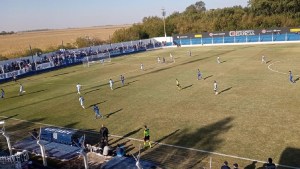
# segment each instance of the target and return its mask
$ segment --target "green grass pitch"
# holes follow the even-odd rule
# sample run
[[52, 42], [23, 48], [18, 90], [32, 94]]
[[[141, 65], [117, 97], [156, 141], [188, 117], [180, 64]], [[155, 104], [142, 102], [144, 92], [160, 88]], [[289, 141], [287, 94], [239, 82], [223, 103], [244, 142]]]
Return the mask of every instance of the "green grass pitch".
[[[109, 128], [111, 134], [123, 135], [147, 125], [150, 127], [152, 141], [159, 140], [165, 143], [211, 151], [260, 160], [265, 160], [269, 157], [273, 157], [275, 163], [288, 161], [286, 165], [296, 165], [297, 159], [282, 157], [282, 152], [288, 148], [300, 149], [300, 115], [299, 111], [300, 99], [299, 81], [293, 84], [289, 82], [288, 71], [292, 71], [296, 80], [300, 72], [300, 59], [299, 54], [300, 44], [280, 44], [275, 45], [235, 46], [179, 48], [172, 48], [152, 51], [112, 59], [112, 63], [94, 64], [88, 68], [80, 65], [30, 77], [17, 80], [23, 84], [25, 92], [23, 96], [18, 96], [19, 87], [17, 83], [11, 82], [0, 85], [6, 91], [6, 98], [0, 100], [0, 116], [4, 116], [67, 127], [82, 129], [98, 130], [103, 123]], [[86, 109], [82, 109], [79, 103], [76, 88], [77, 83], [83, 84], [81, 94], [85, 99]], [[96, 120], [91, 105], [98, 104], [100, 110], [106, 118]], [[214, 95], [213, 86], [214, 79], [218, 82], [219, 95]], [[142, 130], [133, 134], [129, 137], [141, 139], [143, 135]], [[157, 64], [157, 57], [165, 57], [166, 64]], [[201, 70], [204, 79], [197, 81], [197, 69]], [[111, 77], [114, 81], [114, 91], [110, 90], [108, 82]], [[122, 73], [125, 77], [125, 86], [121, 86], [120, 77]], [[267, 64], [261, 64], [261, 55], [266, 56]], [[179, 91], [176, 86], [176, 77], [183, 89]], [[175, 57], [175, 64], [170, 61], [170, 52]], [[140, 63], [144, 63], [145, 71], [140, 70]], [[220, 56], [222, 64], [217, 64], [217, 56]], [[187, 56], [189, 48], [192, 52], [192, 57]]]

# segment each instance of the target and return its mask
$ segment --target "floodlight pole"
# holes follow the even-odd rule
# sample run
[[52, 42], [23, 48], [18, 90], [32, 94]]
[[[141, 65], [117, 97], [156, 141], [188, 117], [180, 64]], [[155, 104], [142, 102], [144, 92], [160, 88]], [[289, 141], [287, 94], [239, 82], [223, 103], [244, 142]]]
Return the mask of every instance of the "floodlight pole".
[[167, 42], [166, 28], [165, 21], [165, 17], [166, 13], [164, 8], [162, 8], [162, 13], [164, 26], [164, 31], [165, 39]]
[[4, 125], [6, 123], [4, 121], [0, 121], [0, 124], [3, 124], [2, 130], [1, 131], [2, 135], [6, 138], [7, 143], [10, 155], [12, 155], [12, 148], [10, 143], [10, 139], [8, 135], [6, 134]]

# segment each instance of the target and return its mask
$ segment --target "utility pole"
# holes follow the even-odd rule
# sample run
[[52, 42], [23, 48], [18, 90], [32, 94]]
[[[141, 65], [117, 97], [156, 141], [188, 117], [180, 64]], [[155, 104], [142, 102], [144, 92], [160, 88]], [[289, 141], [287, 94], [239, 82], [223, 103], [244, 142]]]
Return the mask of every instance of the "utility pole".
[[164, 30], [165, 40], [167, 41], [166, 29], [165, 20], [166, 13], [164, 8], [162, 8], [162, 13], [164, 26]]

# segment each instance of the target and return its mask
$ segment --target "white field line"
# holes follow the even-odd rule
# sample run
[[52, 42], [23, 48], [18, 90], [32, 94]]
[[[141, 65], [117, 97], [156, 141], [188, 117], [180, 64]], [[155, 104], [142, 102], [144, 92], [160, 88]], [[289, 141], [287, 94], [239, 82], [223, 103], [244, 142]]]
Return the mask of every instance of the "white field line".
[[[279, 63], [281, 61], [278, 61], [274, 62], [269, 65], [268, 64], [268, 69], [273, 72], [280, 73], [281, 74], [288, 75], [288, 73], [282, 72], [279, 71], [271, 68], [271, 65], [272, 67], [275, 63]], [[295, 75], [293, 76], [298, 76], [299, 78], [299, 75]]]
[[[266, 163], [266, 161], [262, 161], [253, 159], [247, 158], [231, 155], [215, 152], [208, 151], [199, 149], [191, 148], [180, 146], [168, 144], [156, 142], [154, 142], [155, 144], [160, 145], [177, 148], [193, 151], [194, 151], [211, 154], [220, 156], [224, 157], [228, 157], [236, 159], [244, 160], [253, 162], [254, 161], [258, 162], [259, 163]], [[78, 131], [83, 131], [89, 133], [96, 133], [98, 132], [92, 131], [86, 131], [78, 129], [61, 127], [62, 126], [57, 126], [49, 124], [37, 122], [33, 122], [31, 121], [14, 118], [10, 118], [6, 116], [0, 116], [0, 117], [5, 118], [7, 118], [19, 121], [26, 122], [34, 124], [37, 124], [45, 126], [57, 127], [61, 128], [70, 129]], [[130, 140], [136, 141], [143, 142], [143, 140], [129, 137], [125, 137], [116, 135], [110, 135], [111, 137], [120, 138], [124, 138]], [[276, 164], [274, 165], [279, 166], [292, 169], [300, 169], [299, 167], [288, 166], [286, 165]]]

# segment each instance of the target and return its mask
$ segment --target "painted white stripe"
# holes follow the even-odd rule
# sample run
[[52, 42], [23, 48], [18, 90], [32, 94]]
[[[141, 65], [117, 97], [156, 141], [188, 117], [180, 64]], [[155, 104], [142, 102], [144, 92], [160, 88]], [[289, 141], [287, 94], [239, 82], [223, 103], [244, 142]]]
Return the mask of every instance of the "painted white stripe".
[[[199, 149], [191, 148], [180, 146], [168, 144], [156, 142], [154, 142], [155, 144], [160, 145], [177, 148], [193, 151], [194, 151], [211, 154], [220, 156], [224, 157], [228, 157], [236, 159], [244, 160], [253, 162], [254, 161], [258, 162], [259, 163], [266, 163], [266, 161], [262, 161], [248, 158], [231, 155], [215, 152], [208, 151]], [[19, 121], [42, 125], [46, 126], [57, 127], [61, 128], [70, 129], [78, 131], [83, 131], [89, 133], [98, 133], [94, 131], [87, 131], [78, 129], [61, 127], [62, 126], [57, 126], [49, 124], [37, 122], [33, 122], [31, 121], [14, 118], [10, 118], [6, 116], [0, 116], [0, 117], [5, 118], [7, 118]], [[124, 138], [130, 140], [136, 141], [143, 142], [143, 140], [129, 137], [125, 137], [116, 135], [109, 135], [112, 137], [120, 138]], [[274, 165], [279, 166], [292, 169], [300, 169], [299, 167], [288, 166], [286, 165], [276, 164]]]
[[[281, 61], [278, 61], [274, 62], [269, 65], [268, 64], [268, 69], [273, 72], [280, 73], [281, 74], [288, 75], [288, 73], [282, 72], [279, 71], [271, 68], [271, 65], [272, 67], [275, 63], [279, 63]], [[298, 76], [299, 78], [299, 75], [295, 75], [293, 76]]]

